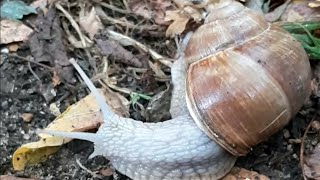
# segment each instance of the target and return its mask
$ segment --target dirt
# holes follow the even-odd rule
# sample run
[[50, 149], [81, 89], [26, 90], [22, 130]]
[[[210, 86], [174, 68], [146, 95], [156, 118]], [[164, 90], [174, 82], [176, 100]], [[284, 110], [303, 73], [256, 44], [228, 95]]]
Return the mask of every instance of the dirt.
[[[97, 157], [89, 160], [88, 157], [93, 150], [92, 144], [84, 141], [75, 140], [65, 145], [54, 155], [50, 156], [48, 160], [35, 166], [28, 167], [23, 172], [15, 172], [12, 167], [11, 162], [11, 158], [14, 151], [22, 144], [37, 140], [36, 130], [47, 126], [55, 117], [49, 111], [48, 105], [43, 97], [37, 90], [38, 83], [36, 78], [28, 71], [28, 66], [18, 59], [12, 58], [8, 58], [2, 54], [2, 63], [0, 67], [1, 93], [1, 107], [0, 111], [1, 121], [0, 133], [1, 143], [1, 157], [0, 174], [13, 174], [20, 177], [33, 177], [41, 179], [96, 179], [84, 169], [80, 168], [76, 161], [79, 160], [82, 165], [94, 172], [98, 171], [104, 167], [109, 167], [108, 160], [102, 157]], [[290, 142], [294, 139], [299, 139], [303, 134], [306, 127], [312, 118], [319, 120], [319, 97], [314, 96], [299, 113], [285, 128], [265, 142], [257, 146], [250, 152], [248, 156], [239, 158], [236, 165], [238, 166], [253, 170], [268, 176], [272, 179], [302, 179], [302, 172], [299, 163], [299, 158], [300, 144]], [[319, 140], [317, 136], [310, 135], [307, 139], [307, 147], [311, 148]], [[20, 116], [23, 113], [32, 113], [34, 116], [30, 123], [24, 122]], [[116, 176], [118, 180], [127, 178], [119, 173], [114, 173], [113, 177], [103, 177], [103, 179], [112, 179]], [[63, 100], [66, 104], [70, 103], [73, 95]], [[319, 74], [317, 74], [319, 80]]]
[[[26, 60], [5, 54], [1, 54], [0, 65], [0, 143], [1, 154], [0, 165], [0, 175], [13, 175], [19, 177], [42, 179], [64, 179], [68, 180], [75, 179], [85, 180], [92, 179], [116, 179], [123, 180], [129, 178], [115, 171], [111, 176], [101, 176], [100, 171], [104, 168], [112, 168], [112, 164], [103, 157], [88, 158], [93, 151], [93, 144], [85, 141], [75, 140], [61, 147], [57, 153], [51, 156], [45, 161], [34, 166], [29, 166], [23, 171], [14, 171], [11, 162], [12, 155], [17, 148], [23, 144], [39, 140], [36, 131], [47, 126], [56, 117], [49, 111], [49, 104], [56, 101], [63, 110], [86, 95], [86, 90], [76, 82], [66, 61], [70, 55], [85, 60], [87, 54], [79, 50], [63, 48], [62, 36], [54, 15], [51, 19], [42, 18], [42, 21], [51, 22], [50, 29], [40, 28], [38, 36], [34, 37], [34, 42], [49, 45], [44, 46], [27, 44], [17, 53], [21, 56], [26, 57], [33, 55], [36, 61], [45, 63], [49, 66], [57, 68], [64, 67], [68, 70], [57, 72], [63, 82], [54, 89], [51, 85], [53, 80], [52, 69], [32, 63], [28, 64]], [[309, 123], [313, 120], [320, 122], [320, 63], [316, 61], [311, 61], [314, 76], [314, 90], [313, 94], [301, 110], [286, 127], [262, 143], [253, 148], [247, 156], [238, 158], [236, 165], [247, 169], [256, 171], [273, 179], [282, 180], [298, 180], [303, 179], [300, 163], [300, 155], [301, 139]], [[163, 39], [164, 30], [155, 28], [139, 36], [139, 33], [134, 34], [136, 39], [145, 44], [152, 41], [157, 42], [149, 46], [168, 57], [173, 57], [175, 50], [173, 43], [168, 43]], [[139, 80], [130, 77], [122, 78], [120, 83], [125, 87], [130, 85], [132, 89], [144, 91], [149, 93], [164, 90], [165, 82], [156, 81], [151, 71], [147, 71]], [[320, 141], [319, 133], [308, 133], [305, 141], [305, 153], [307, 156]], [[119, 79], [121, 74], [128, 74], [123, 65], [119, 66], [114, 64], [121, 63], [112, 61], [113, 71]], [[142, 117], [141, 112], [131, 108], [130, 113], [133, 118], [138, 119]], [[34, 116], [30, 122], [24, 122], [21, 116], [24, 113], [30, 113]], [[131, 52], [139, 59], [147, 59], [145, 54], [126, 49], [126, 51]], [[48, 37], [40, 37], [42, 31], [48, 31], [56, 36]], [[109, 42], [108, 48], [113, 50], [119, 48], [117, 43]], [[120, 58], [134, 59], [132, 54], [123, 55]], [[61, 55], [60, 61], [54, 62], [55, 53]], [[146, 101], [140, 99], [139, 102], [146, 107]], [[89, 68], [90, 62], [80, 64]], [[94, 53], [98, 49], [93, 49], [93, 56], [100, 55]], [[145, 66], [134, 62], [136, 67]], [[105, 45], [106, 42], [100, 42], [100, 46]], [[98, 174], [100, 177], [95, 177], [91, 174]], [[168, 75], [168, 68], [163, 71]], [[48, 54], [42, 54], [44, 50]], [[159, 102], [165, 102], [160, 98]], [[48, 59], [38, 60], [45, 57]], [[165, 114], [160, 116], [167, 117]], [[112, 55], [117, 57], [116, 53]], [[148, 86], [144, 86], [147, 82]]]

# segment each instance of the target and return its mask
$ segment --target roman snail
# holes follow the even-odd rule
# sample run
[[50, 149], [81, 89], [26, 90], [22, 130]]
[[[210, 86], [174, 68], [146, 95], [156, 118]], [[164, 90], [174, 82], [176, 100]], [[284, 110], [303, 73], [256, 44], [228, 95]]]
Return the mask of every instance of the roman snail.
[[109, 159], [115, 168], [122, 173], [133, 179], [218, 179], [224, 176], [233, 166], [237, 156], [244, 156], [254, 146], [279, 130], [297, 113], [310, 93], [311, 71], [307, 55], [301, 45], [285, 31], [278, 26], [268, 23], [263, 17], [235, 1], [231, 1], [212, 10], [208, 15], [203, 25], [196, 30], [190, 38], [183, 57], [174, 62], [172, 69], [172, 81], [174, 86], [170, 111], [173, 119], [159, 123], [145, 123], [116, 115], [102, 99], [94, 86], [74, 60], [70, 60], [90, 89], [95, 95], [104, 117], [104, 122], [96, 133], [74, 132], [43, 132], [53, 135], [86, 140], [94, 142], [95, 149], [91, 157], [102, 155]]

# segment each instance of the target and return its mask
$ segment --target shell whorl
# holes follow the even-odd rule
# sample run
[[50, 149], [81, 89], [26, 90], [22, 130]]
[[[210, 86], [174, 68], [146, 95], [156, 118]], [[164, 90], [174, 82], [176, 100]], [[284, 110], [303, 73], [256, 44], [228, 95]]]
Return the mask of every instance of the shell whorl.
[[253, 146], [266, 139], [287, 124], [291, 117], [297, 113], [310, 93], [311, 70], [307, 55], [301, 45], [287, 32], [275, 25], [270, 24], [260, 15], [247, 8], [242, 7], [234, 1], [232, 6], [228, 6], [227, 16], [216, 13], [209, 15], [210, 20], [195, 32], [186, 49], [186, 60], [189, 65], [187, 76], [187, 101], [190, 112], [197, 124], [204, 132], [234, 155], [245, 155]]

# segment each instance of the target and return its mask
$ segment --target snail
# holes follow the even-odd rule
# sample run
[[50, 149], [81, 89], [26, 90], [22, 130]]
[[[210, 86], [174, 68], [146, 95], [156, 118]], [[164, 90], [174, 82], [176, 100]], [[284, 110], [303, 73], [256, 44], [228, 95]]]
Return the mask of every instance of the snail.
[[57, 136], [87, 140], [94, 143], [94, 151], [89, 158], [101, 155], [110, 160], [115, 169], [133, 179], [218, 179], [222, 177], [233, 167], [237, 157], [246, 155], [254, 146], [278, 131], [297, 113], [310, 93], [311, 71], [307, 55], [301, 45], [288, 33], [279, 27], [269, 23], [261, 16], [237, 2], [233, 1], [215, 9], [209, 13], [203, 25], [198, 28], [191, 36], [185, 39], [188, 43], [182, 56], [175, 61], [171, 69], [173, 88], [170, 112], [172, 116], [170, 120], [158, 123], [145, 123], [128, 118], [121, 117], [113, 112], [100, 95], [95, 87], [74, 59], [70, 60], [91, 91], [95, 96], [103, 115], [104, 121], [96, 133], [43, 131], [45, 133]]

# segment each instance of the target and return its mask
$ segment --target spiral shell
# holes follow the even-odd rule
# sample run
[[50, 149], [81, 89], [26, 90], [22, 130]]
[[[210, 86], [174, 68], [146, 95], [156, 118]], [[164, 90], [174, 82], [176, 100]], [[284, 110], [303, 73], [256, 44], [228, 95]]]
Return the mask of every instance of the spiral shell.
[[217, 9], [209, 14], [204, 24], [192, 36], [186, 49], [186, 61], [188, 65], [187, 82], [187, 102], [189, 110], [196, 123], [207, 135], [234, 155], [240, 156], [246, 155], [251, 148], [283, 128], [299, 110], [310, 93], [311, 71], [308, 57], [301, 45], [288, 32], [277, 26], [269, 23], [260, 15], [236, 2], [232, 2], [230, 5]]

